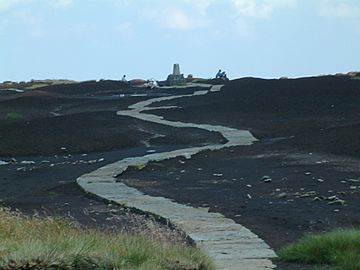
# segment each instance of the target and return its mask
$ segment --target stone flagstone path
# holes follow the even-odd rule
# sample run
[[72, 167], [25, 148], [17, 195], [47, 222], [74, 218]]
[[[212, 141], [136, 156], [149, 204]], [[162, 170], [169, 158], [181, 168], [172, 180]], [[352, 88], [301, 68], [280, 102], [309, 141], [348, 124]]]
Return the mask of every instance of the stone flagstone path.
[[[135, 208], [163, 217], [181, 229], [208, 255], [213, 259], [217, 269], [236, 270], [260, 270], [271, 269], [275, 267], [270, 260], [277, 255], [262, 239], [248, 229], [219, 213], [208, 212], [208, 208], [196, 208], [179, 204], [167, 198], [146, 195], [134, 188], [126, 186], [124, 183], [116, 182], [116, 178], [131, 166], [142, 167], [151, 161], [160, 161], [181, 156], [190, 159], [192, 155], [207, 150], [217, 150], [227, 147], [242, 145], [250, 145], [256, 140], [249, 131], [219, 126], [178, 122], [165, 120], [160, 116], [144, 113], [143, 111], [170, 107], [147, 107], [151, 104], [161, 101], [207, 94], [207, 93], [221, 90], [222, 85], [214, 85], [209, 90], [197, 91], [194, 94], [155, 98], [137, 103], [129, 106], [129, 110], [119, 111], [117, 114], [174, 127], [193, 127], [221, 133], [227, 141], [226, 143], [181, 149], [167, 152], [147, 154], [143, 156], [126, 158], [98, 169], [90, 173], [83, 175], [77, 179], [77, 183], [87, 192], [109, 201]], [[212, 85], [199, 85], [208, 88]]]

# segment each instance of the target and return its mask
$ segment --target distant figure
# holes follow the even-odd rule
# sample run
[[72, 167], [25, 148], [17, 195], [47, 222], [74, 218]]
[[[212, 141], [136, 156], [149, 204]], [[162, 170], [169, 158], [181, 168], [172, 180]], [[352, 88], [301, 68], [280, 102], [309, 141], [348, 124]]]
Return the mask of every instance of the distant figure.
[[222, 72], [220, 68], [216, 75], [216, 78], [221, 78]]
[[220, 68], [218, 72], [216, 75], [216, 79], [228, 80], [227, 76], [225, 71], [222, 71]]
[[224, 70], [222, 73], [221, 71], [221, 75], [220, 78], [226, 80], [227, 78], [226, 72]]
[[123, 75], [122, 80], [122, 82], [127, 82], [126, 75]]
[[144, 85], [145, 87], [150, 89], [154, 89], [159, 87], [158, 82], [154, 79], [149, 79], [151, 80], [147, 80], [147, 81]]

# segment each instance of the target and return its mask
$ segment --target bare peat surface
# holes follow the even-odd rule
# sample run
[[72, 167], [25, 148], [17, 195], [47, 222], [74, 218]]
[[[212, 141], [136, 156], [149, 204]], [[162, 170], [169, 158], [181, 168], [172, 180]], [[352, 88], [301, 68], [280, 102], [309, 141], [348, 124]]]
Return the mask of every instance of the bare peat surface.
[[[254, 145], [198, 154], [190, 160], [176, 159], [153, 163], [140, 171], [134, 170], [126, 172], [118, 179], [152, 196], [164, 196], [180, 203], [194, 206], [209, 207], [210, 211], [219, 212], [252, 230], [276, 249], [295, 240], [307, 233], [326, 231], [338, 227], [358, 227], [360, 223], [359, 208], [360, 203], [359, 138], [359, 122], [360, 82], [345, 76], [326, 76], [286, 80], [267, 80], [248, 78], [232, 81], [226, 85], [222, 91], [203, 96], [173, 100], [152, 104], [152, 106], [177, 106], [181, 108], [152, 111], [168, 120], [185, 122], [214, 124], [250, 130], [260, 141]], [[308, 266], [277, 263], [279, 269], [308, 269]]]
[[[295, 240], [307, 233], [326, 231], [336, 227], [358, 227], [360, 222], [360, 162], [360, 81], [346, 76], [325, 76], [321, 77], [281, 80], [269, 80], [246, 78], [231, 81], [225, 85], [221, 91], [202, 96], [169, 100], [151, 106], [180, 106], [176, 109], [153, 110], [149, 113], [161, 115], [167, 120], [226, 126], [241, 129], [250, 130], [259, 141], [251, 146], [242, 146], [198, 154], [189, 160], [179, 158], [150, 164], [141, 170], [129, 170], [122, 175], [120, 180], [150, 195], [167, 197], [181, 203], [196, 206], [209, 207], [210, 211], [219, 212], [252, 230], [275, 249]], [[91, 82], [82, 84], [52, 86], [20, 93], [0, 92], [0, 160], [9, 164], [0, 165], [0, 198], [6, 206], [17, 207], [28, 213], [45, 209], [49, 213], [69, 214], [85, 225], [115, 227], [135, 232], [159, 226], [162, 235], [184, 241], [183, 236], [142, 215], [86, 197], [75, 185], [75, 178], [126, 157], [139, 156], [156, 151], [168, 151], [196, 145], [223, 143], [223, 139], [216, 134], [196, 129], [177, 129], [116, 115], [116, 111], [125, 109], [128, 105], [157, 96], [175, 95], [192, 93], [197, 89], [159, 89], [154, 92], [144, 89], [130, 87], [119, 82], [107, 81], [98, 83]], [[311, 269], [307, 266], [276, 262], [278, 269]]]
[[219, 134], [207, 132], [196, 128], [179, 130], [128, 118], [116, 116], [115, 112], [141, 100], [159, 96], [166, 96], [180, 93], [191, 93], [197, 89], [181, 89], [174, 93], [172, 89], [159, 91], [130, 87], [120, 82], [102, 82], [68, 85], [59, 85], [21, 92], [0, 91], [0, 201], [3, 206], [19, 209], [25, 213], [34, 213], [70, 216], [85, 226], [145, 234], [151, 237], [185, 243], [185, 236], [157, 219], [138, 212], [100, 201], [86, 196], [75, 183], [75, 179], [81, 175], [123, 158], [161, 151], [167, 151], [192, 145], [201, 145], [209, 143], [220, 143], [224, 140]]

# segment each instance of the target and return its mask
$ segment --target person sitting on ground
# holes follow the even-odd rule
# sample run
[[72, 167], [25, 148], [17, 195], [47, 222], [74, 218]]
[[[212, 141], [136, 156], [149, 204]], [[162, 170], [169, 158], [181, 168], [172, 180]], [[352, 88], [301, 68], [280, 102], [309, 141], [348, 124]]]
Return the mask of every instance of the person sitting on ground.
[[221, 73], [220, 78], [225, 79], [227, 79], [227, 76], [225, 71], [224, 71], [222, 72]]
[[216, 78], [221, 78], [221, 77], [222, 72], [220, 68], [216, 75]]
[[126, 75], [123, 75], [122, 80], [123, 82], [127, 82], [126, 77]]

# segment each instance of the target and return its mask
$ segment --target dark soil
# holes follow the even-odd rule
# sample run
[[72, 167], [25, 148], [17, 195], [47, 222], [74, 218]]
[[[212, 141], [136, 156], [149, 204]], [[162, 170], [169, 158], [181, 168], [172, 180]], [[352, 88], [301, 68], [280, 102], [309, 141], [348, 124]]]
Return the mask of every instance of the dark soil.
[[[359, 185], [354, 179], [359, 179], [360, 171], [342, 171], [335, 169], [332, 163], [318, 163], [321, 159], [298, 161], [287, 158], [285, 153], [275, 155], [271, 152], [270, 147], [258, 142], [255, 146], [234, 148], [199, 154], [189, 160], [181, 158], [164, 161], [160, 163], [153, 163], [139, 171], [132, 169], [120, 176], [120, 180], [153, 196], [164, 196], [169, 197], [182, 204], [189, 204], [199, 207], [209, 207], [211, 212], [219, 212], [249, 228], [264, 239], [274, 248], [279, 248], [298, 239], [306, 233], [326, 231], [338, 227], [360, 226], [360, 190], [350, 188]], [[334, 200], [329, 200], [333, 195], [345, 201], [343, 206], [340, 202], [333, 204]], [[263, 181], [263, 176], [269, 176], [272, 182], [268, 183]]]
[[[148, 150], [157, 151], [164, 151], [212, 142], [219, 143], [225, 141], [220, 135], [193, 128], [185, 129], [170, 128], [116, 115], [116, 111], [126, 109], [129, 105], [152, 97], [179, 94], [172, 89], [164, 91], [151, 91], [141, 88], [133, 88], [120, 82], [96, 82], [70, 85], [57, 85], [34, 90], [26, 90], [23, 94], [12, 91], [0, 91], [0, 160], [11, 162], [10, 165], [0, 165], [0, 201], [5, 206], [19, 209], [27, 214], [35, 213], [66, 216], [70, 216], [86, 227], [107, 229], [143, 234], [152, 238], [183, 243], [187, 241], [183, 234], [154, 217], [115, 205], [111, 205], [87, 196], [75, 183], [76, 178], [85, 173], [128, 156], [144, 155]], [[181, 94], [191, 93], [198, 88], [181, 89]]]
[[[46, 155], [60, 153], [85, 153], [133, 147], [151, 143], [164, 145], [173, 144], [199, 144], [224, 141], [219, 134], [211, 133], [198, 129], [188, 129], [164, 128], [163, 126], [115, 115], [117, 111], [126, 109], [129, 105], [152, 97], [191, 93], [198, 88], [182, 89], [176, 92], [172, 88], [165, 91], [131, 87], [121, 82], [105, 81], [104, 82], [57, 85], [41, 88], [41, 90], [28, 90], [23, 93], [14, 93], [10, 96], [0, 96], [0, 155], [9, 157], [31, 155]], [[131, 96], [146, 93], [149, 97]], [[12, 118], [11, 114], [16, 114], [16, 119]], [[127, 94], [120, 98], [119, 94]]]
[[[187, 129], [165, 128], [162, 126], [124, 117], [117, 116], [115, 112], [108, 112], [101, 111], [93, 112], [79, 113], [55, 117], [42, 118], [38, 118], [28, 121], [3, 121], [0, 126], [0, 156], [46, 155], [60, 153], [84, 153], [133, 147], [137, 147], [144, 144], [145, 141], [154, 141], [158, 144], [194, 144], [209, 143], [209, 138], [214, 142], [220, 142], [224, 139], [216, 133], [212, 133], [197, 129], [191, 128]], [[156, 136], [162, 135], [161, 139]]]
[[[249, 129], [260, 141], [252, 146], [199, 154], [190, 161], [175, 159], [152, 165], [140, 171], [128, 171], [118, 179], [155, 196], [166, 196], [182, 203], [186, 203], [196, 206], [209, 207], [211, 211], [219, 212], [248, 227], [268, 242], [273, 248], [277, 249], [288, 243], [295, 241], [305, 234], [327, 231], [337, 227], [359, 227], [360, 223], [359, 207], [360, 203], [360, 169], [359, 165], [360, 145], [360, 81], [346, 76], [328, 76], [287, 80], [267, 80], [248, 78], [232, 81], [224, 86], [223, 91], [193, 98], [184, 98], [152, 105], [157, 106], [177, 105], [180, 109], [151, 111], [169, 120], [223, 125], [243, 129]], [[280, 263], [279, 269], [306, 269], [310, 266], [292, 265]], [[271, 183], [265, 183], [262, 179], [266, 174], [272, 179]]]
[[[151, 112], [163, 115], [168, 119], [187, 121], [191, 118], [193, 122], [216, 124], [251, 130], [258, 139], [288, 138], [282, 142], [287, 145], [291, 145], [300, 150], [316, 151], [360, 157], [360, 127], [360, 81], [347, 76], [324, 76], [309, 78], [277, 80], [268, 80], [252, 78], [245, 78], [232, 81], [226, 84], [221, 92], [217, 92], [204, 96], [200, 96], [189, 99], [184, 98], [171, 101], [171, 105], [178, 105], [179, 109], [155, 111]], [[168, 106], [170, 101], [160, 103]], [[160, 104], [152, 104], [157, 107]]]
[[[211, 211], [219, 212], [254, 231], [275, 249], [298, 239], [304, 234], [331, 230], [336, 227], [359, 227], [360, 180], [360, 81], [346, 76], [325, 76], [309, 78], [276, 80], [245, 78], [228, 82], [221, 91], [198, 97], [176, 99], [153, 105], [171, 106], [178, 105], [179, 109], [150, 111], [168, 119], [196, 123], [208, 123], [250, 130], [260, 141], [253, 145], [201, 153], [189, 160], [177, 159], [152, 164], [140, 171], [128, 171], [118, 179], [154, 196], [164, 196], [185, 204], [206, 207]], [[105, 204], [87, 197], [74, 185], [74, 180], [82, 174], [125, 157], [145, 154], [147, 150], [164, 151], [223, 141], [218, 135], [195, 129], [175, 129], [128, 118], [116, 116], [115, 112], [133, 103], [150, 97], [130, 97], [131, 93], [142, 94], [149, 90], [138, 88], [132, 88], [119, 82], [108, 82], [53, 86], [23, 93], [0, 93], [0, 155], [2, 160], [18, 159], [11, 165], [0, 165], [0, 196], [6, 205], [18, 207], [28, 213], [45, 209], [50, 213], [70, 214], [85, 225], [113, 228], [115, 224], [107, 225], [111, 220], [111, 213], [119, 213], [117, 228], [138, 231], [147, 226], [148, 218], [130, 215], [126, 209], [109, 207]], [[196, 88], [182, 90], [167, 89], [154, 91], [153, 96], [192, 93]], [[309, 269], [309, 266], [278, 263], [280, 269]], [[23, 116], [19, 119], [10, 119], [11, 111]], [[163, 234], [178, 239], [171, 231], [164, 229]], [[263, 181], [265, 174], [272, 179], [268, 184]], [[35, 164], [21, 164], [25, 160], [34, 160]], [[86, 157], [75, 153], [87, 153]], [[20, 157], [34, 154], [34, 157]]]
[[[19, 209], [25, 214], [31, 215], [35, 214], [67, 217], [87, 228], [91, 228], [144, 235], [153, 239], [169, 241], [179, 243], [187, 243], [186, 235], [155, 217], [116, 205], [106, 203], [85, 194], [77, 185], [74, 180], [83, 174], [110, 163], [117, 161], [120, 157], [144, 154], [142, 149], [138, 148], [130, 151], [118, 151], [102, 152], [85, 155], [76, 155], [29, 157], [25, 160], [20, 158], [6, 166], [0, 166], [0, 191], [1, 205], [15, 209]], [[33, 164], [23, 164], [23, 161], [33, 161]]]

